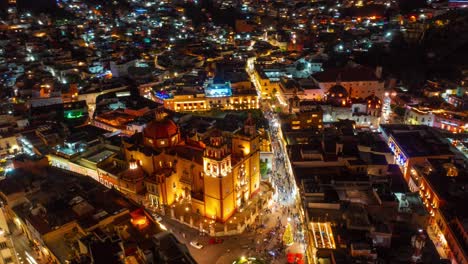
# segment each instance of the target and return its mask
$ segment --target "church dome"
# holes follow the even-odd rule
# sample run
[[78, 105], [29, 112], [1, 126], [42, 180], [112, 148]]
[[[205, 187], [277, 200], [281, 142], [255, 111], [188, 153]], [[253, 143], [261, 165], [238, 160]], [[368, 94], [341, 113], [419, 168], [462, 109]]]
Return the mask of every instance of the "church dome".
[[177, 125], [171, 120], [169, 119], [166, 119], [162, 120], [154, 120], [149, 123], [143, 130], [143, 134], [145, 138], [156, 139], [166, 139], [170, 138], [175, 135], [179, 133]]
[[346, 89], [341, 85], [337, 84], [333, 86], [328, 90], [328, 95], [331, 97], [344, 98], [348, 97], [348, 93]]
[[376, 96], [375, 95], [371, 95], [366, 98], [365, 99], [365, 100], [368, 105], [368, 107], [377, 108], [379, 108], [380, 107], [382, 103], [380, 99]]

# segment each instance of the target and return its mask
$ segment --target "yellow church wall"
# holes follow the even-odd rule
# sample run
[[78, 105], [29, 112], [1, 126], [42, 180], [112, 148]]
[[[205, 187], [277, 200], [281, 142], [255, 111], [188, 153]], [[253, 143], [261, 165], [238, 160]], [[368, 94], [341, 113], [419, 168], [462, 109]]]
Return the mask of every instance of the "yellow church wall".
[[225, 199], [226, 197], [227, 196], [232, 193], [234, 188], [233, 181], [233, 175], [234, 174], [230, 173], [228, 175], [222, 178], [221, 177], [222, 183], [222, 198]]
[[232, 168], [232, 173], [231, 171], [233, 182], [234, 190], [238, 183], [239, 168], [240, 167], [236, 166]]
[[235, 205], [234, 203], [235, 201], [233, 192], [230, 193], [230, 194], [226, 196], [222, 202], [223, 202], [223, 215], [222, 220], [225, 221], [235, 212]]
[[180, 188], [181, 186], [179, 182], [179, 180], [176, 174], [172, 174], [170, 177], [166, 177], [166, 188], [167, 204], [170, 205], [176, 201], [176, 194], [177, 196], [177, 197], [181, 197], [184, 190]]
[[220, 200], [218, 199], [207, 196], [205, 196], [205, 207], [206, 211], [205, 212], [205, 216], [211, 218], [215, 217], [216, 219], [221, 220], [222, 218], [221, 214], [221, 210], [220, 205], [221, 207]]
[[192, 198], [191, 200], [192, 210], [193, 212], [198, 213], [201, 215], [205, 215], [205, 203], [202, 201], [197, 200]]
[[251, 167], [250, 165], [251, 170], [250, 174], [250, 178], [251, 194], [253, 193], [259, 189], [260, 181], [260, 154], [261, 153], [257, 152], [250, 157], [250, 161]]
[[205, 196], [210, 196], [216, 199], [221, 199], [220, 188], [220, 182], [221, 178], [217, 178], [209, 176], [205, 176], [204, 178], [205, 192]]

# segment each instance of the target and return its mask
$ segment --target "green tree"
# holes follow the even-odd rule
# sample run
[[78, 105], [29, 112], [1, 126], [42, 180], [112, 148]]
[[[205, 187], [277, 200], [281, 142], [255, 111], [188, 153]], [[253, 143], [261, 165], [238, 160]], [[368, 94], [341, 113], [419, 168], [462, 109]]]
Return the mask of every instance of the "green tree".
[[260, 172], [262, 176], [266, 176], [266, 175], [268, 172], [268, 162], [266, 161], [262, 161], [261, 159], [260, 164]]
[[292, 244], [293, 244], [294, 240], [293, 239], [292, 229], [290, 224], [289, 222], [286, 226], [285, 231], [283, 235], [283, 243], [288, 246]]

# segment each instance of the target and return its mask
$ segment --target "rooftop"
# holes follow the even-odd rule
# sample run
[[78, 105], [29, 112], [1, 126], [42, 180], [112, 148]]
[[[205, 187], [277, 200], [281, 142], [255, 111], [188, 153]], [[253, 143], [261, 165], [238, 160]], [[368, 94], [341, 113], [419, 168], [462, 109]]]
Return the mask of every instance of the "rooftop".
[[51, 169], [49, 176], [39, 181], [40, 185], [39, 189], [26, 195], [27, 202], [14, 207], [13, 209], [22, 219], [26, 219], [40, 234], [45, 234], [50, 232], [63, 225], [75, 220], [84, 228], [88, 228], [96, 224], [107, 217], [117, 214], [126, 210], [132, 210], [137, 207], [134, 205], [116, 191], [105, 187], [99, 184], [89, 177], [75, 176], [56, 169]]
[[440, 155], [453, 155], [449, 148], [449, 145], [443, 142], [432, 134], [419, 131], [410, 131], [412, 132], [398, 133], [394, 133], [392, 136], [403, 152], [409, 157], [437, 156]]
[[317, 81], [322, 82], [335, 82], [338, 80], [345, 82], [371, 81], [376, 81], [378, 80], [375, 74], [374, 70], [370, 69], [371, 68], [360, 66], [356, 66], [358, 67], [354, 67], [334, 68], [328, 69], [322, 72], [319, 72], [312, 75]]

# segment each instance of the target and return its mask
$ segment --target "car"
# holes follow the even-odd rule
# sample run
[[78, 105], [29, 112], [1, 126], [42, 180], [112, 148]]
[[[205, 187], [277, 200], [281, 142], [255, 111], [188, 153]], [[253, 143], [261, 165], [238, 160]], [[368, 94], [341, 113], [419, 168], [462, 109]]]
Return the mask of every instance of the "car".
[[203, 248], [203, 245], [197, 241], [192, 241], [191, 240], [190, 245], [194, 247], [194, 248], [201, 249]]
[[210, 238], [209, 240], [209, 244], [221, 244], [223, 241], [223, 239], [217, 238]]
[[153, 214], [153, 218], [158, 222], [161, 222], [163, 220], [162, 217], [156, 214]]

